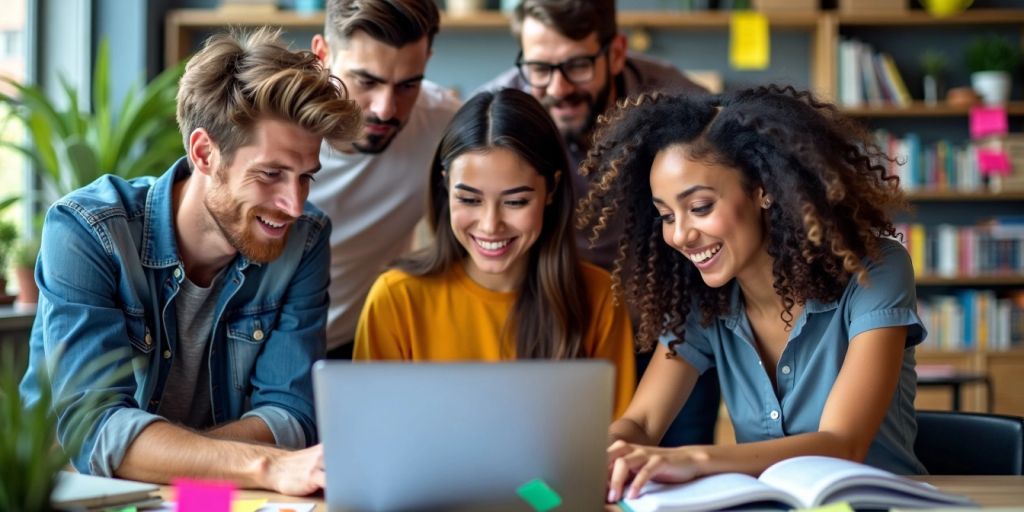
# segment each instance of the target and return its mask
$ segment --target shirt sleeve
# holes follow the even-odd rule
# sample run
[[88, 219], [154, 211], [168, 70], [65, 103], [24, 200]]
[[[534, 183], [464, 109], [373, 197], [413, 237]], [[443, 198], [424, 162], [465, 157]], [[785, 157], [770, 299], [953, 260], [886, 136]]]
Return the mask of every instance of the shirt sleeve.
[[[714, 352], [707, 334], [707, 328], [701, 325], [699, 320], [701, 315], [699, 305], [694, 302], [691, 307], [684, 329], [684, 342], [676, 345], [675, 349], [679, 356], [688, 362], [702, 374], [709, 369], [715, 367], [715, 359]], [[664, 333], [658, 341], [668, 347], [669, 342], [676, 340], [676, 336], [671, 333]]]
[[250, 381], [253, 387], [251, 402], [253, 408], [241, 417], [257, 416], [264, 421], [273, 434], [277, 445], [286, 448], [303, 448], [317, 443], [317, 438], [311, 370], [313, 364], [324, 357], [326, 342], [326, 321], [329, 304], [328, 296], [330, 255], [329, 248], [330, 221], [325, 216], [318, 228], [311, 229], [309, 248], [304, 254], [290, 283], [280, 310], [277, 326], [267, 339], [257, 359]]
[[392, 294], [390, 276], [395, 275], [390, 271], [379, 277], [371, 288], [360, 316], [356, 331], [353, 353], [353, 360], [408, 360], [412, 358], [406, 337], [402, 335], [400, 326], [405, 324], [409, 312], [404, 310], [394, 298]]
[[628, 312], [624, 304], [614, 304], [609, 281], [607, 290], [594, 290], [589, 292], [599, 297], [594, 303], [595, 310], [591, 312], [594, 320], [591, 327], [593, 331], [588, 336], [593, 342], [593, 349], [589, 357], [605, 359], [615, 365], [616, 371], [614, 418], [618, 418], [624, 413], [632, 398], [636, 382], [635, 349], [632, 325]]
[[917, 312], [916, 289], [912, 265], [908, 252], [898, 241], [882, 238], [880, 256], [877, 260], [866, 260], [867, 279], [865, 283], [852, 283], [847, 308], [849, 323], [849, 336], [851, 340], [863, 332], [886, 327], [904, 326], [909, 327], [905, 346], [909, 347], [921, 343], [927, 334]]
[[[74, 203], [59, 203], [49, 210], [43, 228], [40, 255], [35, 272], [41, 293], [30, 343], [30, 368], [21, 382], [21, 394], [27, 405], [51, 395], [56, 418], [58, 442], [66, 449], [78, 447], [68, 454], [75, 469], [85, 474], [111, 476], [120, 465], [129, 446], [144, 428], [162, 418], [141, 408], [136, 399], [138, 384], [132, 372], [134, 343], [140, 352], [153, 350], [129, 332], [127, 314], [117, 299], [121, 276], [105, 241], [110, 237], [101, 227], [89, 226]], [[44, 370], [49, 380], [41, 376]]]

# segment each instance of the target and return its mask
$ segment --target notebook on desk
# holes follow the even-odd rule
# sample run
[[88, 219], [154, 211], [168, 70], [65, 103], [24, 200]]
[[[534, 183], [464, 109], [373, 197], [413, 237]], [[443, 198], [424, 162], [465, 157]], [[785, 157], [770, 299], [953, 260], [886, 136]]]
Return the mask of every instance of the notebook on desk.
[[607, 427], [611, 419], [614, 369], [608, 362], [589, 360], [556, 362], [458, 363], [421, 363], [320, 361], [314, 366], [313, 375], [319, 433], [324, 448], [326, 479], [325, 500], [329, 510], [531, 510], [521, 494], [551, 498], [545, 486], [554, 492], [562, 502], [559, 510], [601, 510], [604, 503]]
[[60, 471], [55, 489], [51, 495], [51, 503], [54, 508], [64, 510], [85, 510], [141, 504], [159, 504], [160, 498], [156, 494], [159, 490], [159, 486], [153, 484]]

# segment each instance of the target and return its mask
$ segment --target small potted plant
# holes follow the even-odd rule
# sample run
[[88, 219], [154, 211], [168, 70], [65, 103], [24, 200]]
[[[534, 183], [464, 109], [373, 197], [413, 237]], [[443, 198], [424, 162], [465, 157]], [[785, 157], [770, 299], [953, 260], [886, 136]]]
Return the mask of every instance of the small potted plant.
[[921, 54], [920, 63], [924, 74], [923, 79], [923, 85], [924, 99], [925, 103], [931, 106], [936, 105], [942, 94], [943, 84], [948, 62], [944, 54], [934, 49], [930, 49]]
[[972, 72], [971, 77], [972, 88], [981, 96], [984, 102], [989, 105], [996, 105], [1005, 104], [1009, 98], [1011, 76], [1020, 63], [1021, 53], [1019, 48], [1013, 43], [1006, 39], [995, 34], [989, 34], [976, 39], [969, 44], [966, 50], [966, 62], [968, 69]]
[[8, 221], [0, 220], [0, 303], [6, 303], [8, 298], [6, 294], [6, 275], [9, 259], [13, 252], [15, 244], [18, 238], [18, 231], [16, 226], [12, 223]]
[[11, 258], [18, 287], [17, 302], [21, 304], [34, 304], [38, 302], [39, 289], [34, 279], [34, 269], [40, 246], [38, 238], [34, 239], [23, 239], [16, 244]]

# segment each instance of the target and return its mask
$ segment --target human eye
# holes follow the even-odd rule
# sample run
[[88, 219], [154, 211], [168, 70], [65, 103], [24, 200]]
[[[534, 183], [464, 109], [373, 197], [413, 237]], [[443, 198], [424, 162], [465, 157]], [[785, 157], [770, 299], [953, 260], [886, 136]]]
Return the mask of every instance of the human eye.
[[457, 203], [462, 205], [473, 206], [480, 204], [480, 199], [475, 197], [460, 195], [456, 195], [455, 198]]
[[552, 67], [550, 64], [542, 63], [526, 63], [524, 66], [529, 76], [536, 78], [543, 79], [550, 75], [552, 71]]
[[675, 217], [673, 213], [666, 213], [659, 211], [658, 214], [657, 220], [663, 224], [671, 224], [675, 221]]
[[406, 93], [412, 92], [417, 90], [420, 88], [421, 82], [417, 81], [415, 82], [403, 83], [398, 86], [399, 91]]
[[281, 173], [280, 171], [271, 169], [261, 169], [257, 171], [262, 177], [269, 179], [273, 179], [278, 177]]
[[509, 199], [504, 202], [505, 205], [512, 208], [520, 208], [525, 206], [529, 204], [530, 200], [526, 198], [517, 198], [513, 199]]
[[301, 179], [302, 179], [308, 183], [309, 182], [315, 182], [316, 180], [315, 176], [312, 174], [307, 174], [309, 173], [301, 175]]
[[712, 211], [714, 204], [711, 202], [707, 203], [697, 203], [691, 206], [691, 212], [695, 215], [701, 216], [709, 214]]

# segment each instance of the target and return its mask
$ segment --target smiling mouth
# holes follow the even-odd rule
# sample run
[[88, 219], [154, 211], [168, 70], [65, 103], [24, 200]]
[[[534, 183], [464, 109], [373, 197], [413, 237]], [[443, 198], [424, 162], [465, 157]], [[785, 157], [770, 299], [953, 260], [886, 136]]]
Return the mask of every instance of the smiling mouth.
[[268, 220], [263, 217], [257, 215], [256, 217], [258, 221], [265, 225], [265, 226], [269, 227], [273, 229], [280, 229], [285, 227], [287, 223], [276, 223]]
[[475, 237], [473, 237], [474, 242], [478, 245], [485, 250], [490, 251], [494, 251], [499, 250], [504, 248], [510, 244], [512, 240], [511, 238], [502, 240], [492, 241], [483, 240]]
[[723, 247], [723, 243], [719, 243], [709, 248], [696, 252], [687, 252], [683, 254], [695, 264], [701, 264], [706, 262], [716, 255]]

